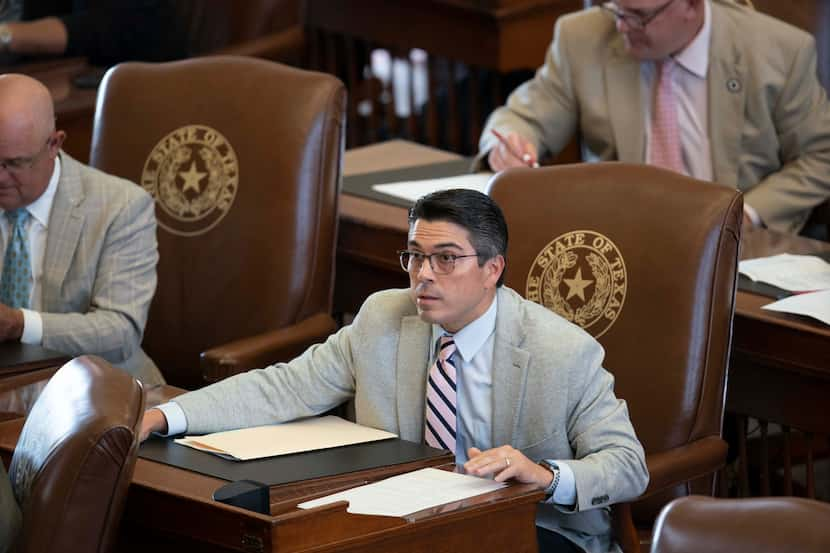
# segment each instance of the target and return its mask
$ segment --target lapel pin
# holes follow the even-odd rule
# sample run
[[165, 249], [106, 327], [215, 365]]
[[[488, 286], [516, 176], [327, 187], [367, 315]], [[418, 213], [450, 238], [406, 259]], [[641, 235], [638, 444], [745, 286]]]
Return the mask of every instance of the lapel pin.
[[734, 78], [732, 78], [727, 81], [726, 85], [729, 92], [735, 93], [740, 92], [742, 87], [740, 81]]

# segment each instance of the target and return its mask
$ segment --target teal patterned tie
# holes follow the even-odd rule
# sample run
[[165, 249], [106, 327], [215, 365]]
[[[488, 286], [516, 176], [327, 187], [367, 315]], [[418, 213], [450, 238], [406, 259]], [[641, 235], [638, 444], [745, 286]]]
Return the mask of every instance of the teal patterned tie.
[[12, 308], [28, 308], [32, 282], [31, 263], [28, 249], [26, 223], [30, 216], [29, 212], [24, 208], [6, 211], [5, 215], [9, 221], [11, 231], [5, 253], [2, 274], [0, 281], [0, 302]]

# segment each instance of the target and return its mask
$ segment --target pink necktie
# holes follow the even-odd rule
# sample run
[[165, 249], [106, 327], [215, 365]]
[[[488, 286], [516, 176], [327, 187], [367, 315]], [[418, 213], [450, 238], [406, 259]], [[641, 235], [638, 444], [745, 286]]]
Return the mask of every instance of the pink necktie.
[[436, 361], [430, 368], [428, 378], [426, 398], [427, 399], [425, 437], [427, 445], [455, 453], [456, 433], [456, 368], [449, 359], [457, 349], [451, 336], [443, 336], [440, 340], [439, 351]]
[[671, 170], [680, 173], [685, 173], [681, 155], [681, 148], [676, 99], [673, 90], [672, 74], [676, 66], [675, 62], [669, 58], [656, 63], [657, 77], [657, 88], [651, 118], [649, 153], [649, 164]]

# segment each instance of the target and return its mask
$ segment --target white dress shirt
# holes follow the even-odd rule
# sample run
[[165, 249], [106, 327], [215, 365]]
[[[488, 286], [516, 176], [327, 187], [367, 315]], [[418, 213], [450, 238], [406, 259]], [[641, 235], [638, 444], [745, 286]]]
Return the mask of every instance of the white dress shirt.
[[[30, 344], [42, 344], [42, 319], [39, 311], [41, 307], [42, 279], [48, 227], [50, 215], [61, 172], [60, 159], [56, 157], [52, 175], [45, 191], [39, 198], [25, 208], [31, 215], [26, 224], [27, 239], [31, 265], [31, 272], [32, 282], [30, 294], [29, 309], [22, 308], [24, 322], [23, 333], [20, 342]], [[2, 238], [2, 251], [5, 252], [11, 232], [7, 217], [0, 217], [0, 234]], [[2, 272], [2, 265], [5, 257], [0, 255], [0, 272]]]
[[[693, 40], [680, 52], [672, 57], [678, 68], [672, 74], [673, 88], [677, 105], [678, 125], [681, 137], [681, 154], [685, 174], [700, 180], [710, 181], [714, 179], [708, 122], [708, 93], [707, 80], [712, 24], [712, 11], [709, 1], [705, 0], [704, 5], [704, 24]], [[656, 77], [656, 65], [654, 61], [641, 62], [641, 77], [642, 89], [651, 92], [643, 97], [646, 135], [646, 159], [650, 159], [649, 155], [650, 135], [650, 114], [657, 88]], [[744, 203], [744, 210], [756, 226], [761, 224], [760, 217], [750, 205]]]

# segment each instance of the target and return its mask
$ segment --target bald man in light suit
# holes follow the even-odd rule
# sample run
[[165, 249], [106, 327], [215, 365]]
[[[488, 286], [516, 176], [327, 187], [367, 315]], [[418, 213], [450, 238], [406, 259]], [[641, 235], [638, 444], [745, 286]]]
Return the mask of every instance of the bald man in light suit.
[[[96, 354], [151, 386], [164, 381], [159, 371], [140, 346], [150, 304], [155, 291], [157, 254], [154, 202], [145, 191], [134, 183], [106, 174], [75, 161], [60, 149], [66, 134], [56, 129], [51, 93], [39, 82], [25, 75], [0, 75], [0, 211], [0, 251], [8, 253], [15, 227], [8, 215], [21, 213], [29, 270], [21, 277], [30, 284], [15, 298], [23, 300], [17, 305], [10, 302], [0, 281], [0, 294], [6, 301], [0, 304], [0, 340], [33, 343], [71, 355]], [[7, 254], [0, 258], [0, 266], [5, 266]]]
[[[786, 232], [799, 232], [812, 209], [830, 196], [830, 106], [816, 75], [816, 52], [813, 38], [806, 33], [731, 0], [617, 0], [604, 9], [594, 8], [559, 18], [545, 63], [534, 79], [521, 86], [490, 118], [481, 139], [479, 160], [498, 170], [525, 163], [509, 150], [533, 162], [544, 152], [558, 153], [578, 131], [585, 161], [616, 160], [639, 163], [649, 160], [649, 118], [657, 82], [655, 62], [671, 58], [677, 63], [673, 82], [677, 97], [684, 174], [734, 187], [745, 193], [746, 223]], [[507, 134], [511, 149], [499, 143], [491, 132], [493, 128]]]

